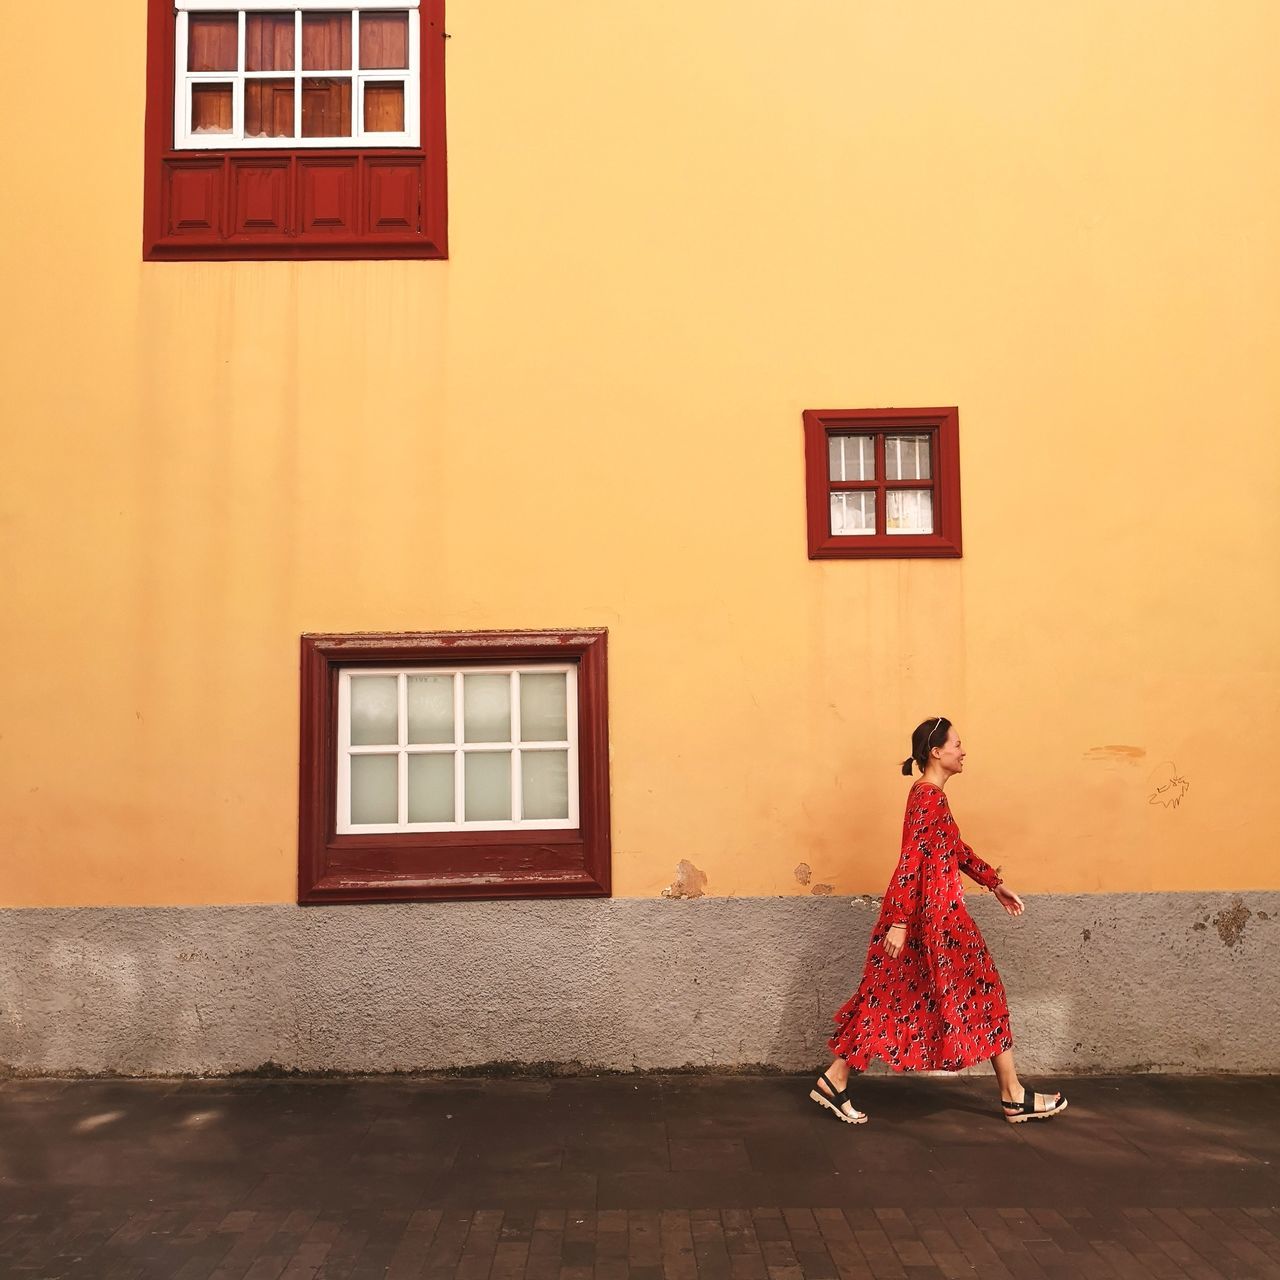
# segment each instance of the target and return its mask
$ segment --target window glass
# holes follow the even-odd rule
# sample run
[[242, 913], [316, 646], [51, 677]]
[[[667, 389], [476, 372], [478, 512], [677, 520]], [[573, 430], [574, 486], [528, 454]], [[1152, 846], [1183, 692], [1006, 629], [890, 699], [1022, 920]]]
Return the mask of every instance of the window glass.
[[932, 478], [929, 434], [891, 434], [885, 436], [885, 463], [886, 475], [889, 480], [920, 480]]
[[901, 535], [908, 534], [923, 535], [933, 533], [932, 491], [928, 490], [894, 490], [887, 491], [886, 512], [886, 533]]
[[188, 38], [188, 70], [193, 72], [236, 71], [238, 67], [238, 17], [236, 13], [218, 14], [192, 14], [189, 21]]
[[408, 69], [409, 16], [407, 12], [363, 12], [360, 18], [360, 65], [362, 69]]

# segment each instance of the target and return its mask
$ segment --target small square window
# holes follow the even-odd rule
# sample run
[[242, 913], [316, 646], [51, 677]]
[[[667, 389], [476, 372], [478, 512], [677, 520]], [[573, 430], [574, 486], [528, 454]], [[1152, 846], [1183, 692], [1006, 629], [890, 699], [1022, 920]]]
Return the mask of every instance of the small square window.
[[594, 896], [610, 892], [604, 631], [567, 633], [455, 633], [304, 637], [299, 890], [300, 902], [469, 897]]
[[804, 415], [809, 558], [876, 558], [957, 557], [961, 555], [960, 501], [957, 409], [942, 409], [806, 411]]

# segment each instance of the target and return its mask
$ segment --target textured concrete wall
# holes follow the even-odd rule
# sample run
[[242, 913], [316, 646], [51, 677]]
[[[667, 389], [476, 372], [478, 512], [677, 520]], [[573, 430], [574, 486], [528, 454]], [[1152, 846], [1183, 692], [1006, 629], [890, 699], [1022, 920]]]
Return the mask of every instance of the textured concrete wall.
[[[828, 897], [807, 899], [616, 900], [548, 903], [465, 903], [301, 909], [289, 906], [41, 909], [0, 911], [0, 1064], [18, 1072], [225, 1073], [276, 1064], [286, 1068], [365, 1072], [466, 1067], [504, 1061], [631, 1069], [751, 1065], [801, 1070], [822, 1061], [830, 1016], [857, 981], [875, 908], [873, 900]], [[1008, 986], [1021, 1066], [1035, 1072], [1071, 1070], [1280, 1070], [1279, 978], [1275, 958], [1280, 892], [1035, 896], [1021, 920], [1008, 919], [986, 894], [970, 899]]]

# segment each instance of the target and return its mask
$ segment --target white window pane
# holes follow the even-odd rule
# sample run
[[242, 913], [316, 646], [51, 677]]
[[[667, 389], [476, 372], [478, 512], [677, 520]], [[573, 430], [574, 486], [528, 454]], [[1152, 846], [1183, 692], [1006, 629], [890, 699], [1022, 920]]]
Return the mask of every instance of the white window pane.
[[564, 751], [526, 751], [522, 755], [524, 819], [564, 819], [569, 816], [568, 767], [568, 753]]
[[511, 752], [472, 752], [465, 755], [465, 821], [511, 820]]
[[452, 675], [424, 675], [409, 675], [407, 683], [408, 721], [408, 742], [418, 744], [450, 743], [454, 741], [454, 679]]
[[351, 824], [394, 823], [398, 821], [397, 801], [398, 771], [398, 757], [394, 755], [363, 755], [351, 757]]
[[886, 435], [885, 440], [885, 463], [886, 475], [889, 480], [918, 480], [931, 478], [930, 437], [928, 433]]
[[452, 753], [410, 754], [408, 758], [408, 822], [453, 822], [455, 818], [454, 807], [454, 770], [455, 758]]
[[507, 674], [469, 674], [464, 677], [464, 741], [469, 742], [510, 742], [511, 737], [510, 678]]
[[829, 451], [829, 469], [830, 479], [836, 481], [874, 480], [874, 435], [855, 435], [833, 434], [828, 437]]
[[842, 491], [831, 493], [830, 516], [832, 534], [844, 536], [875, 535], [875, 493], [870, 491]]
[[932, 492], [928, 490], [890, 490], [887, 495], [886, 508], [887, 534], [932, 534], [933, 530]]
[[394, 676], [355, 676], [350, 680], [350, 717], [352, 745], [376, 745], [393, 744], [398, 741], [398, 678]]
[[521, 741], [568, 741], [567, 708], [567, 680], [565, 672], [520, 675]]

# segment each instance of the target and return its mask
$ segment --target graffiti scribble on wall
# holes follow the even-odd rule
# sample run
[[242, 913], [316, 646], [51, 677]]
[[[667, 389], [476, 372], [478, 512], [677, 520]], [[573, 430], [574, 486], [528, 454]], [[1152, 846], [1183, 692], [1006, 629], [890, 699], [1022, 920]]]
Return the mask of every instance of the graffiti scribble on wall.
[[1173, 762], [1163, 762], [1150, 775], [1149, 782], [1153, 789], [1149, 797], [1149, 804], [1175, 809], [1180, 805], [1189, 788], [1189, 781], [1181, 775]]

